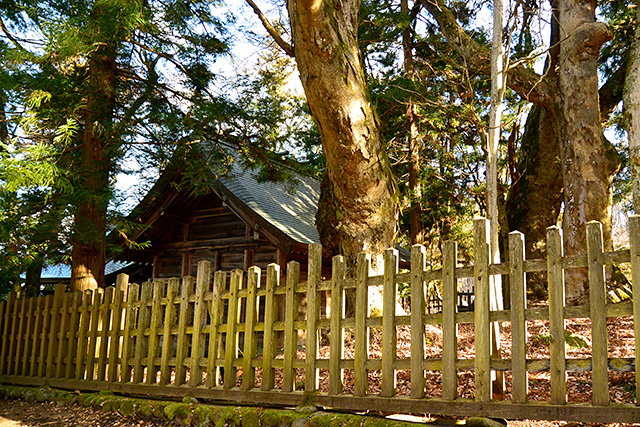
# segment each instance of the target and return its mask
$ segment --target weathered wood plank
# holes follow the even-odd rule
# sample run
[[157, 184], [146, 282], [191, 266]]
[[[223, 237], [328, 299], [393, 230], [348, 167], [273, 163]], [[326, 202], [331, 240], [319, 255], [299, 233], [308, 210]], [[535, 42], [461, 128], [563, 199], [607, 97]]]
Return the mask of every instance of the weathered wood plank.
[[564, 279], [562, 263], [563, 250], [562, 233], [556, 226], [547, 228], [547, 247], [549, 310], [549, 326], [551, 338], [550, 343], [551, 381], [551, 404], [562, 405], [566, 403], [566, 390], [565, 331], [564, 308], [565, 302]]
[[526, 403], [528, 392], [528, 374], [526, 370], [526, 349], [527, 333], [525, 317], [525, 311], [527, 306], [526, 295], [526, 278], [524, 270], [524, 235], [519, 232], [511, 232], [509, 236], [510, 292], [511, 318], [512, 342], [512, 400], [516, 403]]
[[114, 287], [110, 287], [105, 290], [104, 300], [100, 306], [100, 318], [98, 348], [98, 357], [96, 370], [97, 372], [97, 381], [104, 381], [106, 376], [106, 367], [108, 352], [108, 342], [110, 323], [111, 306], [114, 296]]
[[60, 313], [66, 285], [62, 284], [57, 284], [54, 291], [53, 302], [51, 313], [51, 320], [49, 332], [48, 344], [46, 358], [46, 377], [49, 378], [53, 377], [55, 373], [55, 364], [54, 366], [55, 359], [58, 349], [58, 339], [57, 335], [60, 331], [60, 325], [59, 321], [60, 317]]
[[113, 305], [111, 311], [111, 319], [109, 333], [109, 344], [108, 363], [107, 380], [111, 383], [118, 381], [118, 370], [119, 362], [118, 357], [121, 344], [122, 309], [124, 294], [120, 287], [116, 287], [114, 292], [113, 301]]
[[474, 274], [475, 308], [474, 312], [475, 332], [475, 395], [476, 401], [485, 402], [491, 400], [491, 372], [490, 368], [491, 340], [489, 317], [490, 309], [490, 288], [488, 266], [489, 268], [489, 221], [483, 218], [479, 218], [474, 221]]
[[265, 298], [265, 319], [263, 345], [262, 372], [262, 379], [261, 390], [266, 391], [273, 389], [275, 384], [275, 371], [273, 367], [273, 361], [276, 355], [276, 347], [274, 329], [274, 324], [277, 318], [277, 307], [275, 299], [275, 289], [280, 286], [280, 265], [273, 263], [268, 265], [267, 270], [266, 295]]
[[411, 398], [418, 399], [425, 397], [425, 381], [423, 365], [425, 350], [425, 329], [422, 320], [425, 310], [425, 284], [422, 278], [425, 270], [425, 259], [426, 251], [423, 245], [413, 245], [411, 251], [411, 349]]
[[[0, 354], [5, 351], [6, 344], [4, 340], [4, 330], [7, 325], [7, 320], [5, 316], [7, 308], [7, 301], [0, 301], [0, 320], [2, 327], [0, 329], [3, 333], [0, 336]], [[0, 359], [0, 376], [5, 375], [5, 370], [3, 365], [4, 363], [4, 359]]]
[[346, 268], [344, 258], [339, 255], [333, 257], [332, 262], [332, 281], [331, 294], [330, 317], [330, 331], [329, 335], [330, 345], [329, 376], [329, 395], [336, 395], [342, 392], [343, 384], [343, 371], [340, 367], [340, 362], [343, 357], [344, 351], [344, 344], [343, 331], [341, 323], [343, 315], [343, 291], [342, 286], [346, 273]]
[[13, 291], [9, 293], [4, 316], [2, 342], [2, 347], [0, 350], [0, 371], [4, 375], [9, 375], [10, 371], [10, 366], [8, 362], [11, 343], [13, 335], [11, 332], [13, 330], [15, 323], [15, 314], [17, 310], [16, 302], [17, 296], [17, 292]]
[[129, 284], [126, 299], [126, 307], [123, 337], [123, 342], [121, 366], [121, 382], [131, 382], [132, 378], [131, 376], [133, 368], [132, 360], [134, 345], [134, 330], [136, 326], [137, 315], [139, 311], [138, 303], [139, 299], [140, 286], [137, 284]]
[[162, 305], [162, 300], [165, 295], [165, 281], [156, 279], [153, 284], [152, 304], [149, 325], [148, 349], [147, 356], [147, 369], [146, 384], [155, 384], [157, 381], [158, 367], [156, 364], [156, 360], [159, 354], [159, 337], [158, 333], [161, 325], [164, 312]]
[[67, 335], [70, 330], [70, 326], [69, 322], [70, 318], [69, 308], [71, 304], [70, 298], [72, 297], [72, 293], [67, 293], [62, 296], [63, 301], [60, 316], [58, 341], [57, 348], [58, 349], [55, 360], [55, 372], [54, 376], [57, 378], [61, 378], [63, 376], [64, 364], [63, 364], [67, 349]]
[[226, 284], [227, 273], [223, 271], [216, 271], [214, 275], [213, 292], [211, 302], [210, 315], [211, 319], [209, 333], [209, 342], [207, 366], [207, 374], [206, 387], [215, 387], [219, 385], [219, 378], [220, 376], [219, 367], [216, 361], [220, 352], [222, 342], [220, 332], [220, 324], [222, 319], [223, 311], [222, 313], [223, 305], [221, 299], [221, 295]]
[[91, 290], [92, 294], [91, 306], [89, 308], [91, 315], [89, 330], [87, 336], [88, 343], [87, 347], [86, 370], [86, 375], [84, 379], [91, 381], [94, 380], [96, 355], [99, 321], [99, 307], [103, 296], [103, 292], [96, 290]]
[[36, 308], [34, 315], [34, 328], [32, 332], [32, 342], [29, 367], [28, 376], [35, 376], [37, 371], [38, 361], [38, 357], [40, 350], [44, 343], [42, 341], [41, 336], [45, 307], [44, 309], [45, 301], [45, 297], [40, 295], [37, 299]]
[[297, 351], [298, 337], [295, 329], [295, 322], [297, 319], [297, 296], [295, 292], [295, 288], [300, 279], [300, 264], [295, 261], [290, 261], [287, 265], [285, 289], [285, 312], [283, 374], [283, 382], [282, 389], [286, 392], [291, 392], [294, 388], [295, 373], [293, 365], [293, 361], [297, 358]]
[[138, 321], [136, 333], [134, 357], [133, 360], [133, 383], [139, 383], [143, 382], [144, 376], [143, 358], [146, 356], [148, 348], [148, 337], [145, 336], [146, 329], [149, 325], [150, 319], [150, 309], [149, 304], [152, 300], [153, 284], [152, 282], [144, 282], [141, 288], [140, 303], [138, 315]]
[[257, 289], [260, 283], [260, 268], [253, 266], [248, 269], [247, 285], [248, 293], [246, 304], [245, 328], [244, 337], [244, 352], [242, 360], [243, 364], [243, 370], [241, 388], [246, 391], [253, 389], [255, 386], [255, 369], [251, 364], [256, 357], [257, 347], [257, 341], [255, 331], [255, 325], [257, 321], [257, 299], [256, 295]]
[[25, 329], [22, 335], [24, 342], [24, 349], [22, 353], [22, 360], [20, 368], [20, 372], [15, 372], [19, 375], [25, 376], [27, 374], [30, 357], [33, 352], [32, 343], [32, 337], [35, 312], [36, 300], [35, 296], [28, 299], [28, 307], [26, 317], [26, 322]]
[[355, 308], [355, 338], [354, 361], [354, 395], [359, 396], [363, 396], [367, 393], [368, 381], [366, 363], [369, 357], [369, 329], [367, 328], [368, 306], [368, 289], [367, 282], [369, 275], [371, 260], [370, 254], [364, 252], [360, 252], [357, 257], [356, 301]]
[[633, 215], [629, 219], [630, 255], [632, 283], [634, 327], [635, 347], [635, 364], [636, 400], [636, 405], [640, 406], [640, 345], [637, 343], [640, 343], [640, 215]]
[[17, 332], [15, 336], [16, 347], [15, 352], [12, 352], [13, 358], [13, 371], [14, 375], [19, 375], [21, 363], [23, 359], [24, 343], [24, 331], [26, 324], [27, 315], [28, 307], [28, 298], [22, 298], [19, 302], [19, 311], [17, 314], [17, 319], [18, 327]]
[[93, 291], [89, 290], [83, 291], [81, 311], [80, 324], [78, 335], [78, 350], [76, 354], [75, 380], [83, 380], [85, 377], [85, 370], [88, 359], [87, 349], [88, 345], [87, 341], [88, 337], [91, 315], [90, 307], [91, 308], [93, 296]]
[[175, 303], [175, 298], [178, 292], [180, 283], [178, 278], [173, 278], [168, 281], [166, 296], [166, 303], [164, 313], [163, 335], [161, 361], [160, 369], [161, 373], [159, 384], [164, 385], [169, 384], [171, 377], [171, 369], [169, 363], [169, 359], [172, 357], [174, 348], [174, 337], [171, 332], [175, 325], [176, 324], [177, 314]]
[[449, 240], [443, 243], [443, 266], [442, 270], [443, 302], [442, 324], [443, 332], [443, 348], [442, 395], [445, 400], [453, 400], [458, 397], [457, 390], [457, 373], [456, 369], [457, 349], [457, 324], [455, 319], [457, 308], [457, 280], [455, 275], [455, 271], [457, 263], [457, 244]]
[[184, 276], [182, 284], [180, 298], [180, 308], [178, 320], [178, 336], [176, 356], [176, 368], [175, 385], [181, 385], [185, 383], [186, 375], [186, 371], [185, 360], [188, 354], [189, 344], [188, 337], [186, 332], [191, 312], [190, 298], [194, 292], [194, 285], [195, 281], [192, 276]]
[[202, 384], [202, 373], [200, 361], [204, 354], [203, 339], [203, 332], [204, 318], [206, 314], [206, 308], [204, 298], [205, 293], [209, 290], [211, 279], [211, 262], [202, 260], [198, 263], [196, 279], [196, 289], [195, 296], [193, 330], [191, 352], [191, 361], [189, 387], [195, 387]]
[[388, 249], [384, 251], [384, 270], [383, 293], [382, 334], [382, 369], [381, 376], [382, 382], [380, 395], [383, 397], [390, 397], [395, 394], [396, 384], [396, 375], [394, 367], [394, 363], [396, 358], [397, 332], [395, 324], [396, 292], [396, 284], [394, 279], [398, 269], [398, 251], [394, 249]]
[[318, 329], [317, 325], [319, 316], [318, 286], [321, 280], [322, 262], [322, 246], [314, 243], [309, 245], [308, 262], [307, 305], [306, 353], [305, 374], [305, 391], [310, 392], [315, 392], [318, 387], [318, 379], [316, 365], [316, 360], [318, 356]]
[[602, 225], [598, 222], [592, 221], [587, 224], [587, 245], [589, 280], [590, 313], [592, 333], [592, 384], [593, 390], [592, 401], [595, 406], [608, 406], [609, 400], [607, 357], [607, 346], [606, 303], [606, 289], [603, 258], [603, 244]]
[[237, 356], [237, 334], [236, 330], [239, 314], [239, 302], [237, 296], [237, 292], [243, 281], [243, 271], [235, 269], [231, 273], [231, 278], [230, 282], [227, 319], [227, 326], [225, 347], [224, 368], [224, 381], [223, 388], [228, 390], [236, 386], [236, 382], [237, 370], [233, 361]]
[[70, 318], [69, 322], [70, 326], [69, 331], [69, 338], [67, 344], [67, 356], [65, 368], [64, 379], [72, 379], [75, 372], [74, 366], [77, 361], [77, 353], [79, 346], [78, 335], [79, 331], [81, 310], [82, 294], [79, 290], [72, 293], [72, 301], [70, 311]]

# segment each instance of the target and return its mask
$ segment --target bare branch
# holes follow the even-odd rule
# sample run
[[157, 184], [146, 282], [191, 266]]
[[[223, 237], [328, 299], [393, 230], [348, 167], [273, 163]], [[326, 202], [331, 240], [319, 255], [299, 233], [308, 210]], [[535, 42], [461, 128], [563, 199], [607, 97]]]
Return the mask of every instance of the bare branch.
[[295, 57], [293, 47], [282, 38], [278, 30], [276, 30], [259, 8], [253, 0], [246, 0], [249, 5], [253, 10], [255, 14], [259, 17], [264, 27], [270, 35], [273, 38], [277, 45], [281, 47], [287, 55], [291, 57]]

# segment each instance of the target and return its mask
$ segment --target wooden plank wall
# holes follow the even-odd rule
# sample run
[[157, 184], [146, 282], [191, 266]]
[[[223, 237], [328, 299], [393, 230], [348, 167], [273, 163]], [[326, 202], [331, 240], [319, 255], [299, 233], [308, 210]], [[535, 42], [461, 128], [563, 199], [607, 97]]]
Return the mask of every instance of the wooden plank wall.
[[[508, 236], [509, 263], [489, 264], [485, 219], [475, 221], [475, 265], [459, 268], [455, 242], [444, 242], [442, 269], [426, 270], [424, 248], [416, 244], [411, 251], [411, 272], [398, 272], [398, 252], [392, 249], [385, 251], [383, 275], [371, 275], [371, 255], [359, 254], [354, 278], [347, 278], [344, 258], [333, 258], [333, 278], [322, 281], [322, 247], [310, 244], [308, 282], [300, 283], [300, 264], [290, 261], [282, 284], [279, 264], [270, 264], [264, 276], [259, 267], [212, 274], [210, 262], [199, 261], [196, 276], [130, 285], [122, 275], [117, 289], [65, 293], [64, 285], [57, 286], [53, 295], [21, 299], [12, 291], [7, 301], [0, 302], [0, 382], [88, 390], [110, 389], [117, 392], [172, 397], [187, 395], [251, 404], [297, 404], [304, 401], [340, 409], [418, 412], [604, 422], [632, 422], [640, 419], [640, 391], [633, 404], [614, 404], [610, 401], [609, 372], [634, 370], [636, 385], [640, 380], [640, 349], [633, 359], [608, 358], [607, 317], [640, 315], [640, 216], [630, 217], [630, 250], [604, 252], [601, 223], [592, 222], [587, 225], [587, 255], [564, 257], [561, 230], [551, 226], [547, 231], [547, 260], [525, 260], [523, 234], [515, 232]], [[589, 317], [592, 330], [591, 358], [566, 359], [564, 327], [567, 319]], [[606, 302], [605, 265], [630, 264], [634, 300], [615, 304]], [[590, 286], [589, 304], [577, 307], [565, 307], [564, 270], [576, 267], [587, 267]], [[549, 359], [527, 360], [527, 322], [531, 320], [548, 320], [551, 334]], [[593, 395], [591, 405], [567, 403], [567, 371], [591, 371]], [[526, 273], [547, 270], [549, 285], [549, 306], [527, 309]], [[493, 322], [511, 322], [511, 360], [490, 357]], [[498, 275], [509, 276], [511, 310], [490, 311], [490, 278]], [[538, 371], [550, 371], [551, 396], [548, 403], [528, 400], [528, 374]], [[457, 278], [475, 277], [475, 312], [457, 312]], [[457, 328], [462, 323], [474, 323], [475, 359], [458, 359]], [[442, 327], [442, 357], [437, 359], [425, 357], [425, 324]], [[492, 393], [492, 371], [511, 371], [511, 397], [498, 401]], [[443, 298], [441, 314], [428, 314], [426, 306], [426, 288], [429, 281], [440, 281]], [[462, 370], [475, 372], [475, 399], [460, 399], [457, 376]], [[382, 286], [384, 299], [382, 317], [369, 317], [367, 299], [370, 286]], [[403, 282], [411, 287], [411, 310], [408, 315], [395, 313], [397, 288]], [[425, 394], [425, 370], [442, 372], [442, 396], [437, 398]], [[398, 327], [409, 327], [411, 358], [397, 358]], [[399, 397], [396, 383], [399, 370], [410, 370], [410, 395]], [[381, 356], [373, 358], [368, 336], [371, 328], [382, 330]], [[320, 316], [318, 292], [328, 292], [331, 296], [328, 316]], [[355, 295], [355, 313], [347, 318], [344, 312], [346, 294]], [[374, 371], [380, 374], [380, 390], [372, 393], [368, 376]], [[305, 294], [308, 306], [306, 318], [300, 318], [297, 307], [300, 296]], [[351, 371], [352, 388], [346, 390], [345, 371]], [[322, 330], [329, 343], [320, 357]], [[635, 342], [640, 335], [639, 321], [634, 322]], [[346, 356], [345, 346], [352, 346], [352, 356]], [[329, 379], [320, 387], [320, 378]]]

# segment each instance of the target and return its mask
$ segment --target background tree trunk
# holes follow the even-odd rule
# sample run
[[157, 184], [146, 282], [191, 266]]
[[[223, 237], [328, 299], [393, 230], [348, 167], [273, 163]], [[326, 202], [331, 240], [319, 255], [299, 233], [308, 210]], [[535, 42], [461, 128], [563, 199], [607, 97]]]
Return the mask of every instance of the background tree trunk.
[[322, 183], [318, 214], [316, 220], [323, 246], [333, 254], [340, 253], [353, 262], [358, 252], [366, 251], [376, 254], [393, 245], [396, 236], [398, 217], [397, 203], [390, 166], [381, 139], [380, 126], [371, 103], [364, 75], [357, 38], [360, 0], [338, 0], [330, 4], [320, 0], [289, 0], [288, 4], [295, 56], [302, 83], [311, 112], [318, 125], [328, 165]]
[[111, 128], [115, 107], [116, 79], [117, 68], [115, 47], [105, 44], [99, 45], [90, 57], [86, 110], [84, 117], [84, 126], [79, 175], [80, 184], [79, 199], [76, 210], [72, 252], [72, 269], [71, 288], [77, 290], [94, 289], [104, 284], [104, 269], [106, 258], [106, 219], [109, 196], [109, 179], [112, 168], [109, 146], [112, 142]]
[[[563, 168], [564, 198], [563, 228], [565, 252], [568, 256], [586, 252], [586, 223], [594, 219], [603, 223], [605, 242], [611, 242], [611, 231], [612, 179], [620, 166], [616, 153], [609, 152], [603, 138], [600, 116], [598, 92], [597, 60], [601, 46], [612, 37], [606, 24], [595, 21], [596, 0], [562, 0], [560, 4], [560, 31], [559, 82], [562, 117], [561, 148]], [[566, 276], [567, 282], [566, 287], [567, 301], [574, 303], [585, 302], [588, 286], [585, 271], [568, 270]]]

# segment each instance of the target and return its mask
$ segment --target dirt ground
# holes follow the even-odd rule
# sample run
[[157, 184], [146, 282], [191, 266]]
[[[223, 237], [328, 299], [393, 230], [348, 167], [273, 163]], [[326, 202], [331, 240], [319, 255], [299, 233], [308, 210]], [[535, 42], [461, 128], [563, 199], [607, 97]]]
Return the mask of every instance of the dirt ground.
[[8, 401], [0, 400], [0, 427], [99, 427], [103, 426], [114, 427], [134, 426], [139, 427], [157, 427], [173, 425], [165, 421], [144, 419], [133, 417], [125, 417], [115, 412], [103, 412], [94, 408], [86, 408], [79, 405], [69, 406], [58, 406], [54, 403], [41, 403], [35, 402], [31, 403], [20, 400], [14, 400]]

